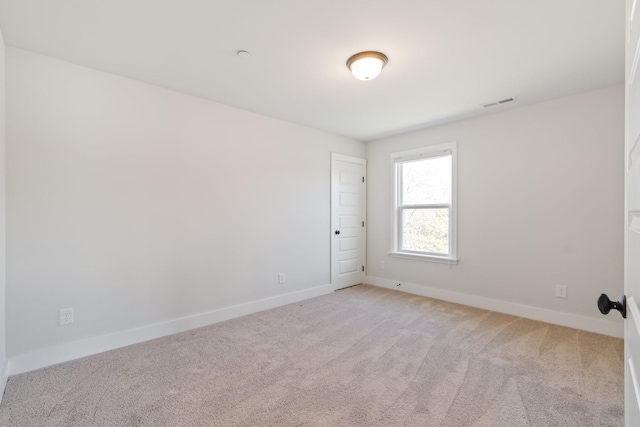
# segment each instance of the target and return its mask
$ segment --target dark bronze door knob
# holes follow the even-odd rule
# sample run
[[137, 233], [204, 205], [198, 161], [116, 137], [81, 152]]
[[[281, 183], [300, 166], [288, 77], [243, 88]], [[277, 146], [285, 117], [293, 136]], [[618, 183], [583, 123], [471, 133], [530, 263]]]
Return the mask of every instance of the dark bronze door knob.
[[602, 314], [607, 315], [610, 311], [612, 309], [618, 310], [621, 314], [623, 318], [626, 318], [626, 297], [624, 294], [619, 301], [615, 302], [610, 300], [606, 294], [601, 294], [597, 302], [598, 308]]

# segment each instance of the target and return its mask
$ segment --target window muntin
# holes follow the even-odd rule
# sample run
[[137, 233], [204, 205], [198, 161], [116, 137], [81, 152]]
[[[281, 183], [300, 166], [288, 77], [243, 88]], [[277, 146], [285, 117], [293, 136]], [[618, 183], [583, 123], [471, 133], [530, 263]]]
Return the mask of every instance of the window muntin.
[[455, 143], [391, 154], [395, 181], [393, 223], [393, 237], [391, 254], [400, 256], [404, 254], [424, 258], [434, 258], [455, 261], [455, 211], [454, 207], [455, 193]]

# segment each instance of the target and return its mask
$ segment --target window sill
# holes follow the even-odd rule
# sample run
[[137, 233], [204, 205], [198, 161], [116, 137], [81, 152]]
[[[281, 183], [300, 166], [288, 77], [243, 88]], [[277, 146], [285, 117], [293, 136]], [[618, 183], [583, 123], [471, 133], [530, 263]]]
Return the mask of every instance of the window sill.
[[398, 258], [416, 260], [430, 262], [441, 263], [453, 265], [457, 265], [458, 261], [458, 258], [440, 257], [442, 256], [426, 255], [417, 254], [402, 252], [396, 252], [392, 251], [387, 254], [394, 258]]

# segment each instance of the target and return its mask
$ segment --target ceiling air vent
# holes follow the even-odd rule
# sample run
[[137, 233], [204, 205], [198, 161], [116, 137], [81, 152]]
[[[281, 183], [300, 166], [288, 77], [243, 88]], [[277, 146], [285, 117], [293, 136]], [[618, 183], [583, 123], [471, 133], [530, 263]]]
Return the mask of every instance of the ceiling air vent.
[[512, 97], [508, 98], [483, 104], [481, 105], [485, 108], [493, 107], [499, 105], [508, 103], [512, 102], [516, 100], [516, 97]]

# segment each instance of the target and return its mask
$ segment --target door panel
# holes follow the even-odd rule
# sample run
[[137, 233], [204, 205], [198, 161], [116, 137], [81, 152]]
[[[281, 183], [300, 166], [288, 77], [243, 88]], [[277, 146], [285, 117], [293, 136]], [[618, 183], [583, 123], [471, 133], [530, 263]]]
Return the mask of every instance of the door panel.
[[339, 227], [340, 229], [347, 228], [352, 228], [356, 227], [361, 223], [360, 216], [356, 215], [342, 215], [339, 219]]
[[625, 366], [625, 409], [626, 425], [631, 426], [637, 425], [640, 418], [640, 403], [638, 400], [640, 397], [640, 385], [638, 382], [638, 372], [635, 366], [635, 361], [640, 360], [637, 355], [640, 350], [640, 336], [639, 331], [640, 313], [638, 308], [637, 302], [633, 296], [627, 300], [627, 318], [625, 322], [625, 350], [629, 350], [633, 357], [625, 358], [627, 361], [627, 366]]
[[331, 253], [331, 280], [335, 290], [363, 283], [365, 275], [364, 267], [365, 263], [365, 187], [366, 160], [337, 154], [332, 154], [331, 209], [331, 234], [332, 238]]
[[[340, 275], [344, 275], [353, 273], [357, 273], [359, 269], [358, 270], [359, 264], [358, 259], [350, 258], [352, 259], [341, 260], [339, 263], [339, 271]], [[355, 283], [353, 284], [357, 284], [359, 283]]]
[[625, 89], [626, 94], [625, 119], [625, 164], [626, 168], [625, 183], [625, 293], [627, 297], [627, 307], [624, 333], [625, 339], [625, 425], [630, 426], [640, 426], [640, 385], [638, 381], [640, 377], [637, 367], [640, 367], [640, 312], [637, 301], [640, 296], [640, 239], [640, 146], [638, 142], [640, 138], [640, 66], [640, 14], [635, 0], [627, 0], [627, 25]]

